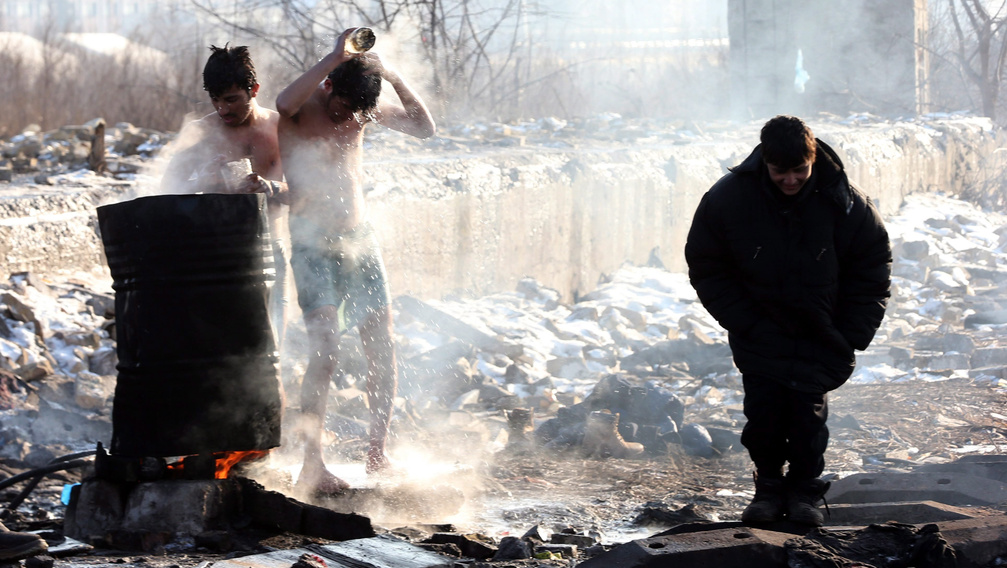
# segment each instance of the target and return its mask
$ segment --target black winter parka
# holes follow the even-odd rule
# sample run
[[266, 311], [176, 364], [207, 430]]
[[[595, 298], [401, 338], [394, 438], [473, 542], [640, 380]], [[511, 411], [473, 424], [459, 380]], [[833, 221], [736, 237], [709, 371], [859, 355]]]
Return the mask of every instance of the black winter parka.
[[704, 306], [727, 331], [735, 362], [741, 373], [766, 376], [798, 391], [824, 393], [839, 387], [849, 378], [855, 365], [854, 349], [863, 350], [870, 344], [882, 320], [890, 293], [892, 255], [888, 235], [876, 208], [865, 195], [850, 184], [839, 157], [828, 145], [817, 139], [816, 160], [804, 189], [794, 198], [786, 199], [772, 184], [759, 147], [704, 195], [695, 214], [685, 249], [690, 280]]

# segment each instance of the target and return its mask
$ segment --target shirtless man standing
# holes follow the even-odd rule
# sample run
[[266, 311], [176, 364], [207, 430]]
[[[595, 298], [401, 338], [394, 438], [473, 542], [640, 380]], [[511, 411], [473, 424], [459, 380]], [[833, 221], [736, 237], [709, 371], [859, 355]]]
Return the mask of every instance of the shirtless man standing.
[[[369, 474], [388, 468], [386, 443], [397, 383], [390, 298], [381, 256], [372, 228], [366, 220], [361, 168], [363, 129], [370, 121], [421, 138], [433, 136], [436, 127], [424, 103], [398, 73], [383, 65], [376, 53], [350, 53], [345, 49], [347, 38], [356, 28], [348, 29], [336, 40], [335, 49], [281, 92], [275, 103], [280, 114], [279, 144], [289, 191], [292, 251], [291, 266], [309, 338], [310, 360], [302, 383], [301, 410], [305, 423], [305, 459], [297, 484], [299, 493], [332, 495], [344, 491], [350, 486], [327, 470], [323, 460], [321, 439], [329, 386], [336, 369], [340, 334], [357, 326], [368, 365], [367, 389], [371, 421], [366, 469]], [[393, 87], [400, 104], [377, 100], [383, 79]]]
[[[281, 348], [286, 325], [287, 285], [287, 245], [286, 184], [282, 181], [282, 166], [277, 138], [278, 112], [258, 106], [256, 99], [259, 88], [253, 63], [245, 46], [219, 48], [211, 45], [211, 53], [204, 67], [202, 82], [216, 111], [184, 126], [177, 139], [179, 148], [170, 161], [160, 185], [163, 193], [266, 193], [268, 197], [269, 228], [273, 246], [276, 278], [270, 297], [270, 314], [277, 340], [277, 351]], [[223, 175], [225, 164], [245, 158], [250, 160], [252, 173], [236, 184]]]

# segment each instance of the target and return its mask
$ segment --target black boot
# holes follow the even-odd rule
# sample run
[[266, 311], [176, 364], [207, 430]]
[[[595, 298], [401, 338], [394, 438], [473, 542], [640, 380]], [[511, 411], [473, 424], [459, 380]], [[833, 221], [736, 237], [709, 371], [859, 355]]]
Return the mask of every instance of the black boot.
[[14, 532], [10, 531], [0, 523], [0, 563], [5, 563], [22, 559], [41, 554], [47, 551], [47, 543], [38, 534], [19, 532]]
[[504, 450], [513, 454], [522, 454], [527, 453], [534, 449], [532, 436], [534, 429], [534, 414], [533, 409], [523, 408], [515, 408], [506, 414], [508, 422], [508, 442]]
[[761, 524], [770, 523], [782, 520], [786, 509], [786, 488], [785, 480], [781, 477], [768, 477], [755, 474], [755, 495], [752, 502], [746, 507], [742, 514], [741, 519], [743, 523], [752, 524]]
[[824, 516], [817, 506], [824, 501], [825, 496], [831, 484], [817, 478], [801, 480], [793, 480], [788, 478], [787, 509], [787, 516], [789, 520], [796, 523], [818, 527], [824, 525]]

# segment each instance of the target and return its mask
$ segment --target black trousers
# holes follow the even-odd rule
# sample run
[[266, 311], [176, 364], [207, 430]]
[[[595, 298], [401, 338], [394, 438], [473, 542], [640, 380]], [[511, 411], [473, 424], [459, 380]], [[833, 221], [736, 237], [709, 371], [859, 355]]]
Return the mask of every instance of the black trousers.
[[788, 477], [794, 480], [805, 480], [819, 477], [825, 469], [824, 454], [828, 444], [829, 431], [826, 425], [828, 410], [826, 394], [813, 394], [790, 389], [769, 378], [756, 375], [744, 375], [744, 411], [747, 421], [742, 431], [741, 442], [747, 448], [759, 475], [765, 477], [777, 477], [781, 475], [785, 464], [789, 463]]

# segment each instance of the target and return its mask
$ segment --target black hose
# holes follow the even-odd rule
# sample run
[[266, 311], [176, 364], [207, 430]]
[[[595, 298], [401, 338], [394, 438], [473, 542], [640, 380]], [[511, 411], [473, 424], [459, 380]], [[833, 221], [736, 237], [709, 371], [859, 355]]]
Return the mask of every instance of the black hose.
[[16, 475], [0, 481], [0, 490], [5, 489], [22, 481], [38, 476], [43, 476], [54, 472], [81, 467], [93, 463], [93, 460], [81, 458], [72, 458], [67, 455], [67, 461], [60, 461], [54, 460], [45, 466]]
[[87, 450], [54, 458], [50, 463], [43, 467], [16, 475], [0, 482], [0, 490], [26, 479], [31, 478], [31, 480], [26, 486], [8, 505], [4, 511], [0, 513], [0, 520], [6, 520], [37, 486], [46, 475], [54, 472], [89, 465], [93, 460], [81, 459], [95, 454], [98, 450]]
[[32, 479], [16, 497], [10, 501], [5, 510], [0, 513], [0, 521], [5, 521], [9, 519], [12, 514], [38, 485], [44, 477], [43, 474]]

